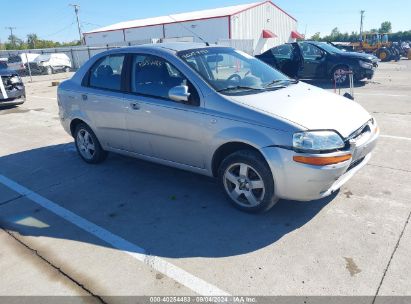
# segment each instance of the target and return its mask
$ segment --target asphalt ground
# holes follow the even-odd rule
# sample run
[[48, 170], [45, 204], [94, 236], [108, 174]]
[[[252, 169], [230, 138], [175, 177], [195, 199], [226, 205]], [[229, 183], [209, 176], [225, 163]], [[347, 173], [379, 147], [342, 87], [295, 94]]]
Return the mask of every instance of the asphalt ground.
[[[87, 296], [80, 301], [116, 303], [123, 300], [112, 296], [240, 295], [245, 296], [365, 296], [364, 303], [379, 302], [374, 296], [411, 296], [411, 229], [410, 225], [411, 203], [411, 60], [397, 62], [381, 63], [373, 80], [357, 85], [354, 90], [355, 100], [361, 104], [376, 118], [381, 130], [381, 137], [371, 161], [334, 195], [325, 199], [310, 202], [280, 201], [270, 212], [260, 215], [245, 214], [231, 207], [213, 179], [183, 171], [113, 154], [101, 165], [88, 165], [78, 157], [71, 137], [65, 133], [59, 122], [55, 87], [51, 87], [51, 80], [64, 79], [72, 75], [65, 73], [48, 76], [35, 76], [31, 84], [26, 77], [27, 102], [19, 107], [0, 109], [0, 296]], [[331, 84], [320, 82], [315, 84], [333, 91]]]

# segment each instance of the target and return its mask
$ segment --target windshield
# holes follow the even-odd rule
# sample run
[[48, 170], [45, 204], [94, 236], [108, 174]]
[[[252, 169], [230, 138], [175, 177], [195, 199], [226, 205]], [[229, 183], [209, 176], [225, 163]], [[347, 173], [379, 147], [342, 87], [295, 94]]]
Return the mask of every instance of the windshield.
[[336, 47], [332, 46], [332, 45], [325, 42], [321, 42], [321, 43], [316, 44], [324, 50], [330, 53], [335, 53], [340, 54], [338, 53], [343, 53], [345, 52], [341, 50]]
[[207, 82], [217, 91], [223, 93], [238, 93], [263, 91], [271, 89], [281, 88], [294, 82], [283, 74], [259, 60], [243, 52], [230, 48], [224, 48], [214, 47], [208, 48], [189, 50], [179, 52], [178, 56], [188, 64], [193, 69], [199, 73], [203, 78]]
[[49, 54], [42, 54], [44, 55], [40, 55], [34, 59], [36, 60], [34, 61], [39, 62], [46, 61], [50, 60], [51, 55]]

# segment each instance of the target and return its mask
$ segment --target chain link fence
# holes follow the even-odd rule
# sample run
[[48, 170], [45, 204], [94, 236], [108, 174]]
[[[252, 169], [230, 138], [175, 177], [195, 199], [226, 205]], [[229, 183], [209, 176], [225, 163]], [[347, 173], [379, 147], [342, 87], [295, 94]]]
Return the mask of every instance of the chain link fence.
[[[113, 44], [109, 44], [102, 46], [82, 46], [40, 49], [20, 50], [0, 50], [0, 58], [8, 58], [17, 55], [26, 53], [33, 54], [40, 54], [63, 53], [69, 57], [72, 63], [72, 67], [75, 71], [88, 60], [95, 55], [104, 51], [116, 48], [130, 46], [135, 46], [143, 44], [158, 43], [162, 41], [159, 39], [147, 39], [143, 40], [139, 40], [128, 42], [124, 42]], [[243, 51], [249, 54], [253, 53], [254, 40], [250, 39], [244, 40], [223, 39], [218, 41], [218, 45], [234, 47], [235, 48]]]

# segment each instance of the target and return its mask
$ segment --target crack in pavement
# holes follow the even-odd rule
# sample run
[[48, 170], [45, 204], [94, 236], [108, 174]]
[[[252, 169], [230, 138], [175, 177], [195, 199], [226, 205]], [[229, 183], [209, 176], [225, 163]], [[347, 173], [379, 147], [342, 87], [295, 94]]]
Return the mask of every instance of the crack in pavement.
[[397, 249], [398, 249], [401, 239], [410, 220], [411, 216], [411, 210], [406, 220], [404, 225], [397, 242], [392, 253], [385, 269], [382, 277], [377, 289], [376, 293], [372, 302], [372, 304], [374, 304], [378, 295], [380, 289], [382, 285], [393, 258]]
[[407, 172], [407, 173], [411, 173], [411, 170], [403, 169], [401, 169], [390, 167], [379, 165], [374, 164], [370, 163], [366, 164], [369, 166], [370, 166], [382, 168], [387, 169], [398, 171]]
[[36, 256], [53, 268], [59, 272], [62, 275], [78, 286], [86, 292], [91, 296], [98, 300], [100, 302], [104, 304], [108, 303], [102, 299], [102, 297], [94, 293], [83, 284], [78, 281], [77, 280], [66, 273], [60, 268], [55, 265], [41, 255], [40, 255], [38, 251], [32, 248], [21, 240], [8, 230], [1, 227], [0, 228], [4, 231], [11, 237], [20, 244], [29, 250]]

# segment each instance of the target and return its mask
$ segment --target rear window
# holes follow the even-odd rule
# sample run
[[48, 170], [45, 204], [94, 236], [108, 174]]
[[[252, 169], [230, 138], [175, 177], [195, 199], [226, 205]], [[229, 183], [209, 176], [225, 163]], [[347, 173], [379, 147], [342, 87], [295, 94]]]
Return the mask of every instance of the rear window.
[[122, 55], [110, 55], [105, 57], [101, 59], [91, 68], [90, 73], [89, 86], [96, 88], [119, 91], [121, 88], [121, 77], [124, 59], [126, 55], [120, 54]]

